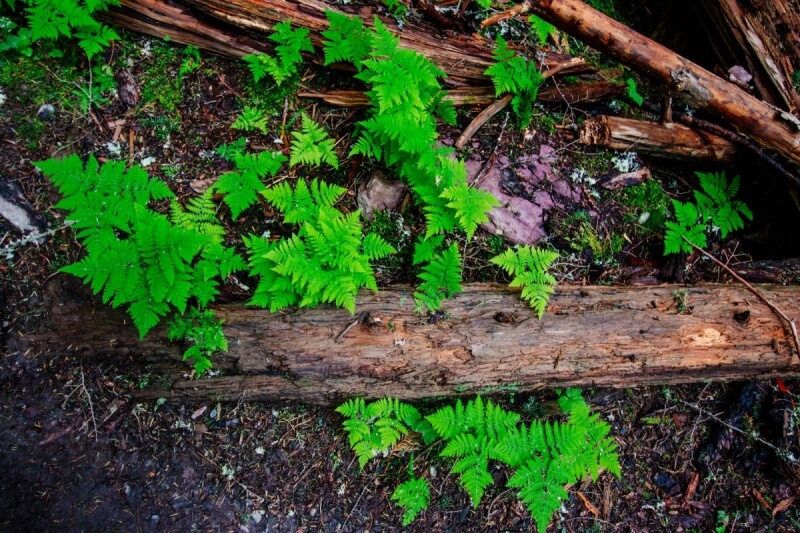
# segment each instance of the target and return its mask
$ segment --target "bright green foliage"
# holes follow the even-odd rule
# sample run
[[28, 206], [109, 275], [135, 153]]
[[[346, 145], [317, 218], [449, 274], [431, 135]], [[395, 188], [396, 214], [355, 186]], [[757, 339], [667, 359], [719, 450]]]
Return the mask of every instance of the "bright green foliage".
[[497, 96], [508, 93], [513, 95], [511, 105], [517, 117], [520, 128], [528, 125], [532, 117], [532, 105], [537, 96], [539, 87], [543, 81], [543, 77], [533, 62], [527, 60], [508, 48], [507, 42], [502, 37], [497, 36], [497, 46], [493, 55], [497, 63], [486, 70], [485, 74], [491, 77], [496, 91]]
[[740, 185], [740, 176], [735, 176], [729, 184], [724, 172], [714, 173], [707, 173], [697, 172], [702, 191], [695, 190], [694, 195], [701, 218], [705, 222], [710, 222], [714, 227], [718, 227], [722, 238], [726, 237], [732, 231], [744, 228], [744, 221], [742, 217], [752, 221], [753, 215], [749, 207], [743, 202], [732, 198], [738, 193]]
[[[691, 243], [701, 248], [705, 248], [707, 245], [705, 225], [699, 222], [699, 214], [696, 205], [692, 203], [682, 203], [676, 200], [672, 200], [676, 221], [666, 221], [665, 248], [664, 255], [683, 252], [690, 253], [692, 249]], [[684, 237], [689, 241], [685, 242]]]
[[462, 290], [460, 283], [461, 279], [461, 258], [456, 244], [454, 243], [441, 251], [432, 253], [431, 257], [427, 259], [427, 254], [431, 250], [429, 242], [415, 252], [414, 261], [416, 265], [425, 260], [430, 261], [424, 265], [419, 277], [422, 281], [414, 295], [415, 304], [418, 311], [426, 310], [431, 311], [438, 310], [441, 306], [441, 301]]
[[359, 460], [361, 469], [372, 458], [380, 454], [386, 455], [391, 447], [398, 443], [410, 431], [415, 431], [421, 434], [428, 444], [436, 437], [428, 422], [424, 420], [417, 409], [396, 399], [383, 399], [367, 404], [361, 397], [347, 401], [335, 410], [347, 418], [342, 424], [348, 434], [350, 444]]
[[[529, 425], [520, 422], [520, 416], [479, 397], [465, 404], [458, 400], [454, 406], [446, 406], [423, 418], [417, 411], [395, 400], [380, 400], [366, 405], [363, 399], [352, 400], [336, 409], [349, 419], [343, 423], [362, 468], [372, 457], [388, 453], [390, 448], [411, 431], [421, 432], [426, 445], [440, 437], [444, 444], [439, 456], [456, 459], [452, 471], [459, 474], [461, 482], [475, 506], [479, 504], [486, 489], [494, 480], [489, 469], [491, 460], [501, 462], [513, 471], [507, 486], [519, 489], [520, 498], [526, 503], [540, 531], [544, 532], [553, 514], [567, 496], [566, 486], [576, 483], [588, 475], [596, 480], [601, 470], [607, 470], [619, 477], [620, 468], [615, 441], [609, 437], [610, 426], [594, 415], [577, 390], [569, 389], [559, 402], [568, 418], [566, 422], [535, 421]], [[424, 489], [425, 480], [417, 478], [410, 472], [411, 479], [402, 485], [393, 496], [406, 511], [403, 524], [408, 525], [419, 512], [427, 507], [429, 493]]]
[[546, 42], [548, 36], [555, 34], [557, 30], [554, 25], [535, 15], [531, 15], [527, 20], [538, 39], [541, 45]]
[[636, 81], [632, 78], [627, 78], [626, 81], [627, 87], [627, 91], [626, 93], [629, 99], [639, 106], [643, 104], [644, 100], [638, 91]]
[[294, 137], [291, 144], [290, 167], [299, 164], [307, 164], [320, 166], [323, 162], [338, 170], [338, 158], [334, 149], [335, 141], [328, 134], [326, 130], [315, 122], [303, 112], [301, 118], [302, 125], [300, 131], [294, 131], [290, 134]]
[[216, 206], [213, 201], [213, 189], [207, 189], [203, 194], [190, 200], [185, 207], [174, 199], [171, 205], [171, 221], [178, 227], [195, 231], [208, 237], [210, 241], [219, 244], [224, 243], [225, 229], [219, 221], [216, 214]]
[[[0, 52], [15, 50], [26, 55], [31, 56], [31, 44], [43, 39], [56, 41], [59, 37], [76, 38], [79, 45], [90, 59], [104, 48], [113, 40], [119, 39], [118, 33], [97, 21], [93, 16], [99, 11], [105, 11], [108, 7], [119, 5], [118, 0], [20, 0], [20, 4], [26, 6], [28, 28], [21, 28], [14, 34], [9, 34], [0, 44]], [[11, 8], [15, 10], [16, 2], [6, 1]]]
[[[88, 254], [79, 262], [66, 266], [61, 270], [81, 278], [90, 285], [95, 294], [102, 294], [102, 300], [115, 306], [129, 304], [128, 312], [142, 337], [173, 309], [184, 314], [190, 299], [194, 298], [203, 307], [217, 295], [217, 280], [245, 267], [244, 261], [234, 251], [223, 246], [212, 237], [198, 232], [191, 224], [174, 225], [163, 215], [147, 208], [148, 202], [173, 197], [172, 193], [163, 182], [149, 177], [143, 167], [135, 166], [126, 170], [123, 162], [109, 162], [101, 167], [93, 156], [85, 166], [77, 155], [61, 160], [41, 161], [35, 165], [49, 176], [64, 198], [55, 206], [69, 211], [67, 220], [72, 221], [78, 237]], [[199, 205], [188, 213], [203, 211], [208, 206]]]
[[488, 9], [492, 6], [493, 0], [477, 0], [477, 4], [483, 9]]
[[212, 364], [209, 356], [218, 351], [228, 352], [228, 344], [222, 329], [222, 321], [218, 320], [213, 311], [209, 309], [199, 310], [191, 307], [187, 316], [175, 316], [168, 329], [168, 338], [172, 341], [185, 339], [193, 344], [183, 353], [183, 360], [192, 360], [197, 374], [201, 375], [211, 369]]
[[183, 58], [179, 70], [178, 75], [181, 79], [186, 75], [191, 73], [200, 68], [202, 61], [199, 49], [189, 44], [183, 51]]
[[242, 157], [246, 154], [247, 138], [239, 136], [236, 140], [229, 143], [224, 143], [217, 148], [215, 152], [218, 156], [229, 161], [234, 162], [237, 157]]
[[[358, 71], [356, 77], [371, 87], [367, 93], [372, 106], [368, 118], [359, 123], [360, 133], [351, 154], [359, 154], [381, 160], [409, 184], [426, 217], [427, 227], [424, 242], [439, 234], [462, 230], [471, 238], [478, 225], [488, 219], [485, 211], [498, 204], [490, 193], [468, 187], [463, 160], [451, 159], [452, 149], [437, 145], [436, 117], [453, 124], [456, 116], [452, 104], [447, 100], [439, 82], [445, 74], [429, 60], [417, 52], [399, 47], [399, 39], [377, 18], [374, 31], [365, 30], [361, 20], [327, 12], [330, 28], [324, 32], [326, 63], [345, 61], [353, 63]], [[448, 274], [446, 285], [429, 282], [420, 292], [428, 297], [424, 305], [440, 306], [441, 292], [450, 293], [459, 284], [460, 269], [446, 271], [458, 275], [454, 282]], [[445, 260], [458, 256], [451, 253], [437, 265], [425, 266], [426, 277], [437, 276]], [[429, 254], [427, 261], [435, 256]]]
[[402, 525], [405, 527], [412, 523], [420, 512], [428, 508], [430, 500], [430, 488], [426, 480], [422, 478], [417, 478], [413, 476], [412, 461], [409, 464], [409, 474], [411, 478], [400, 484], [392, 494], [391, 499], [397, 502], [398, 505], [404, 509]]
[[386, 7], [392, 14], [394, 18], [400, 20], [404, 19], [407, 14], [408, 10], [406, 6], [399, 0], [381, 0]]
[[697, 172], [702, 191], [694, 190], [696, 203], [683, 203], [673, 200], [676, 221], [666, 221], [665, 248], [665, 255], [682, 252], [690, 253], [692, 249], [691, 243], [701, 248], [707, 246], [706, 231], [709, 225], [714, 229], [718, 229], [723, 239], [731, 232], [745, 227], [743, 217], [752, 220], [752, 212], [744, 202], [733, 199], [740, 187], [740, 176], [735, 176], [729, 183], [724, 173], [707, 173]]
[[377, 292], [377, 285], [370, 262], [394, 253], [394, 249], [379, 237], [371, 233], [363, 238], [359, 211], [343, 214], [333, 206], [345, 189], [314, 180], [310, 187], [301, 179], [294, 190], [285, 182], [262, 192], [268, 201], [284, 214], [285, 223], [300, 224], [299, 230], [289, 238], [274, 242], [255, 236], [250, 236], [244, 240], [250, 251], [250, 264], [253, 274], [261, 277], [250, 304], [267, 308], [274, 312], [289, 306], [313, 307], [323, 303], [331, 303], [354, 312], [356, 293], [362, 286]]
[[249, 132], [254, 131], [259, 131], [263, 134], [267, 134], [268, 119], [267, 115], [257, 107], [245, 106], [241, 113], [234, 122], [231, 127], [237, 129]]
[[508, 249], [503, 253], [493, 258], [491, 262], [499, 266], [514, 277], [510, 284], [511, 287], [522, 287], [521, 298], [530, 302], [531, 307], [536, 310], [539, 320], [543, 315], [550, 297], [557, 282], [554, 276], [547, 271], [552, 264], [559, 256], [557, 252], [539, 249], [531, 246], [519, 246], [516, 250]]
[[305, 28], [292, 29], [289, 20], [278, 23], [274, 27], [274, 32], [268, 38], [277, 44], [275, 50], [277, 57], [273, 57], [261, 53], [244, 56], [243, 59], [247, 62], [256, 83], [268, 74], [273, 78], [278, 86], [291, 77], [297, 74], [297, 65], [303, 62], [301, 52], [313, 52], [313, 46], [309, 37], [309, 30]]
[[281, 152], [270, 152], [264, 151], [256, 154], [234, 154], [233, 159], [237, 170], [223, 174], [213, 186], [214, 190], [225, 194], [224, 201], [230, 207], [232, 216], [235, 220], [246, 209], [258, 201], [257, 193], [263, 190], [265, 186], [262, 179], [268, 175], [273, 177], [287, 159]]

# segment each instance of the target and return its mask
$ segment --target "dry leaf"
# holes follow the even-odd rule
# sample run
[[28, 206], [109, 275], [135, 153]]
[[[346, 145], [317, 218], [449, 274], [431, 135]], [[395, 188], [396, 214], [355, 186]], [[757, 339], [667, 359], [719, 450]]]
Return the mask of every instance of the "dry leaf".
[[765, 509], [769, 510], [770, 506], [767, 502], [763, 496], [757, 489], [753, 488], [752, 492], [754, 496], [757, 500]]
[[699, 481], [699, 473], [695, 472], [692, 477], [685, 493], [684, 498], [685, 501], [692, 500], [697, 488]]
[[777, 515], [777, 514], [786, 510], [791, 506], [795, 499], [796, 498], [792, 497], [780, 501], [771, 512], [773, 516]]

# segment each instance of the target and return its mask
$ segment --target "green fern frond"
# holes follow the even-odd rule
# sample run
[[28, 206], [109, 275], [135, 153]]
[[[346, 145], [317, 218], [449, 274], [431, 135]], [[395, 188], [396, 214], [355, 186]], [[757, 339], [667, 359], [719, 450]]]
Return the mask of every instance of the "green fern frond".
[[171, 207], [171, 220], [177, 226], [186, 229], [193, 230], [208, 237], [212, 242], [221, 243], [224, 241], [225, 229], [219, 221], [216, 215], [216, 206], [213, 201], [213, 189], [208, 189], [202, 194], [189, 200], [186, 207], [181, 206], [179, 202], [173, 200]]
[[496, 91], [497, 96], [507, 93], [514, 95], [511, 103], [521, 128], [527, 126], [531, 119], [531, 106], [538, 93], [538, 89], [543, 81], [543, 77], [533, 62], [527, 61], [508, 48], [508, 43], [498, 35], [494, 58], [497, 62], [485, 71], [485, 75], [491, 77]]
[[501, 205], [491, 193], [469, 186], [465, 183], [459, 183], [458, 185], [448, 188], [440, 195], [448, 200], [447, 206], [454, 211], [460, 227], [466, 234], [467, 240], [471, 239], [479, 225], [488, 221], [488, 211]]
[[430, 502], [430, 490], [428, 482], [423, 478], [417, 478], [415, 477], [404, 482], [398, 486], [392, 494], [391, 499], [397, 502], [398, 505], [404, 509], [402, 524], [405, 527], [412, 523], [416, 518], [418, 514], [426, 509]]
[[370, 31], [364, 29], [363, 22], [359, 17], [348, 16], [329, 10], [325, 12], [329, 23], [329, 29], [323, 31], [322, 35], [327, 39], [324, 43], [325, 66], [338, 62], [348, 62], [353, 64], [357, 69], [361, 71], [361, 62], [368, 56], [371, 49]]
[[544, 44], [549, 36], [555, 34], [557, 30], [556, 30], [555, 26], [535, 15], [530, 15], [527, 22], [529, 23], [540, 44]]
[[460, 283], [461, 279], [461, 258], [456, 243], [434, 256], [430, 262], [423, 266], [423, 270], [418, 276], [422, 281], [414, 295], [416, 307], [419, 311], [423, 310], [434, 311], [440, 308], [442, 299], [449, 297], [462, 290]]
[[267, 130], [269, 117], [262, 111], [255, 107], [245, 106], [241, 113], [236, 119], [231, 126], [232, 128], [249, 132], [254, 131], [259, 131], [263, 134], [267, 134]]
[[294, 137], [291, 143], [290, 167], [299, 164], [308, 164], [318, 166], [325, 163], [338, 170], [338, 157], [334, 149], [335, 141], [328, 135], [327, 131], [311, 119], [303, 112], [301, 116], [302, 125], [300, 131], [294, 131], [290, 134]]
[[530, 246], [520, 246], [516, 250], [510, 249], [490, 260], [514, 277], [510, 283], [510, 287], [522, 287], [521, 298], [529, 302], [531, 306], [537, 313], [537, 317], [541, 319], [546, 309], [547, 304], [557, 282], [554, 276], [546, 271], [559, 256], [556, 252], [540, 249]]
[[268, 175], [274, 176], [286, 158], [282, 153], [264, 151], [257, 154], [247, 154], [235, 157], [236, 170], [222, 175], [213, 186], [213, 190], [224, 194], [224, 201], [231, 210], [232, 216], [235, 220], [246, 209], [258, 201], [257, 193], [263, 191], [264, 187], [262, 178]]

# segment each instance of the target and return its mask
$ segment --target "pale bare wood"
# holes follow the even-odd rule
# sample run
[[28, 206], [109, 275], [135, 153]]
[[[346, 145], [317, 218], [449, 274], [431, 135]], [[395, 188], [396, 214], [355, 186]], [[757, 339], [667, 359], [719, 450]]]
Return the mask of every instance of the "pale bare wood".
[[[412, 288], [396, 287], [359, 296], [357, 311], [370, 317], [341, 334], [355, 319], [346, 311], [327, 307], [274, 314], [236, 304], [215, 309], [224, 322], [231, 349], [227, 357], [214, 359], [223, 376], [193, 381], [182, 377], [187, 368], [164, 362], [179, 359], [180, 347], [164, 342], [164, 328], [157, 329], [140, 342], [132, 325], [123, 325], [124, 313], [70, 299], [69, 293], [58, 292], [51, 309], [51, 331], [14, 339], [12, 350], [91, 357], [132, 357], [146, 360], [167, 372], [164, 378], [173, 382], [172, 387], [146, 392], [150, 396], [233, 399], [296, 400], [312, 403], [333, 403], [350, 396], [391, 396], [410, 399], [469, 393], [505, 386], [521, 391], [552, 387], [635, 386], [800, 375], [800, 362], [793, 355], [791, 341], [778, 318], [743, 287], [736, 285], [629, 287], [559, 286], [542, 321], [537, 320], [530, 308], [505, 286], [480, 284], [465, 287], [464, 292], [445, 302], [446, 318], [435, 322], [413, 311]], [[800, 287], [760, 286], [760, 290], [790, 317], [800, 317]], [[677, 300], [683, 301], [688, 314], [682, 314]]]
[[687, 160], [726, 163], [732, 162], [737, 152], [736, 146], [727, 140], [707, 132], [695, 130], [674, 122], [662, 123], [608, 116], [597, 116], [583, 122], [579, 127], [578, 138], [582, 144], [600, 146], [616, 150], [626, 151], [630, 150], [645, 155], [676, 160]]
[[696, 108], [710, 113], [767, 149], [774, 150], [796, 164], [800, 164], [800, 121], [794, 116], [755, 98], [737, 86], [718, 77], [661, 45], [645, 37], [578, 0], [534, 0], [532, 11], [563, 31], [614, 57], [627, 66], [668, 86], [673, 95]]

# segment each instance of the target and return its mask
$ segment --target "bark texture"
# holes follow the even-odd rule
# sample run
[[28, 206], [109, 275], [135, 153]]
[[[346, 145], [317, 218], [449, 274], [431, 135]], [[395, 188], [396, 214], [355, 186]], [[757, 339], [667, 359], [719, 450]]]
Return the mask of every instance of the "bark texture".
[[582, 122], [579, 129], [579, 138], [582, 144], [601, 146], [622, 151], [632, 150], [641, 154], [677, 160], [690, 160], [712, 162], [731, 163], [737, 151], [736, 146], [722, 138], [706, 132], [698, 131], [674, 122], [662, 123], [642, 121], [611, 116], [598, 116]]
[[[616, 287], [558, 287], [544, 318], [539, 322], [528, 306], [504, 286], [475, 284], [445, 303], [447, 316], [431, 318], [414, 313], [410, 288], [396, 287], [360, 296], [356, 317], [341, 309], [319, 308], [273, 314], [239, 305], [219, 307], [216, 313], [224, 319], [230, 354], [214, 361], [222, 376], [198, 380], [185, 380], [186, 366], [175, 364], [182, 348], [165, 343], [163, 329], [154, 331], [140, 342], [132, 325], [124, 325], [123, 314], [101, 306], [96, 308], [60, 289], [51, 308], [51, 331], [14, 340], [17, 350], [38, 353], [68, 351], [83, 357], [116, 356], [147, 358], [173, 382], [170, 388], [145, 391], [146, 396], [197, 398], [255, 399], [330, 404], [352, 396], [378, 397], [389, 396], [410, 399], [512, 389], [522, 391], [549, 387], [590, 386], [634, 387], [644, 385], [800, 375], [800, 364], [778, 319], [743, 288], [737, 286], [707, 284], [698, 286]], [[765, 286], [761, 289], [791, 317], [800, 317], [800, 287]]]
[[753, 85], [763, 98], [780, 107], [796, 113], [800, 107], [800, 99], [793, 83], [793, 75], [800, 67], [800, 13], [797, 0], [703, 0], [694, 3], [715, 39], [710, 42], [725, 71], [737, 65], [744, 67], [753, 77]]
[[715, 75], [594, 9], [579, 0], [538, 0], [532, 8], [535, 12], [562, 30], [595, 48], [616, 58], [621, 62], [667, 86], [674, 95], [698, 110], [706, 111], [719, 118], [723, 119], [728, 126], [751, 138], [765, 148], [776, 151], [795, 164], [800, 164], [800, 121], [793, 115], [759, 100], [737, 86]]

